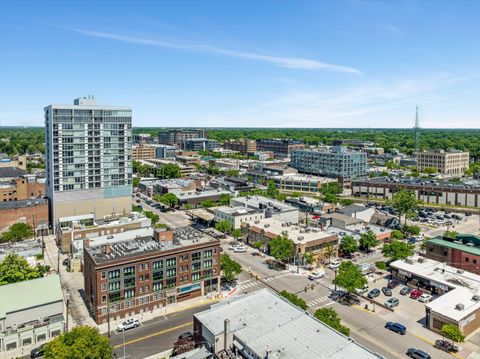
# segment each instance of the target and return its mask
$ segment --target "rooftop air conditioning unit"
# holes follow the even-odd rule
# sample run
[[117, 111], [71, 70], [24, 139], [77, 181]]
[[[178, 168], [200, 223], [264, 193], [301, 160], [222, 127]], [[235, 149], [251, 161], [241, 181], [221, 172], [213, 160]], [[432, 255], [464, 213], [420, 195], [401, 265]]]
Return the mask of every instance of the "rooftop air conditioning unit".
[[479, 300], [480, 302], [480, 296], [479, 294], [475, 294], [474, 296], [473, 294], [472, 301], [478, 302]]
[[463, 305], [465, 304], [459, 303], [455, 306], [455, 309], [460, 311], [464, 310], [465, 306]]
[[419, 257], [418, 260], [419, 263], [423, 263], [424, 262], [424, 258], [423, 257]]
[[271, 224], [266, 224], [265, 223], [264, 228], [268, 228], [270, 225]]
[[466, 246], [472, 247], [476, 246], [472, 243], [467, 243]]
[[462, 274], [465, 272], [461, 269], [457, 269], [457, 274]]

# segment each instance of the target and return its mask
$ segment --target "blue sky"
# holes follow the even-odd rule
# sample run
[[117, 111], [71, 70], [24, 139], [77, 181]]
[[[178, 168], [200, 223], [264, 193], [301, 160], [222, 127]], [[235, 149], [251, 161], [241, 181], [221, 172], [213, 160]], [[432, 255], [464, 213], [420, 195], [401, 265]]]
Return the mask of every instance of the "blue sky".
[[291, 127], [413, 127], [415, 106], [419, 104], [421, 126], [427, 128], [480, 128], [480, 20], [480, 2], [474, 0], [454, 1], [441, 0], [421, 1], [252, 1], [91, 1], [40, 1], [4, 0], [0, 5], [0, 125], [43, 125], [43, 107], [51, 103], [70, 103], [76, 97], [94, 94], [100, 104], [132, 106], [134, 113], [134, 126]]

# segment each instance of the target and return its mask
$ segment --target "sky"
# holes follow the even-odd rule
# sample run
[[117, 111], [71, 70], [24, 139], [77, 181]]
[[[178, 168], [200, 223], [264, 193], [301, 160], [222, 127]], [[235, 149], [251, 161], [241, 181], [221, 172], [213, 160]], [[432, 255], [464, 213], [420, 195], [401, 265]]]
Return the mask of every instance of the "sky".
[[404, 128], [414, 126], [415, 106], [419, 106], [420, 126], [424, 128], [480, 128], [480, 2], [475, 0], [371, 1], [348, 0], [312, 1], [290, 0], [171, 1], [123, 0], [41, 1], [5, 0], [0, 2], [0, 126], [43, 126], [43, 107], [52, 104], [71, 104], [74, 98], [94, 94], [98, 104], [128, 106], [133, 109], [133, 125], [139, 127], [231, 127]]

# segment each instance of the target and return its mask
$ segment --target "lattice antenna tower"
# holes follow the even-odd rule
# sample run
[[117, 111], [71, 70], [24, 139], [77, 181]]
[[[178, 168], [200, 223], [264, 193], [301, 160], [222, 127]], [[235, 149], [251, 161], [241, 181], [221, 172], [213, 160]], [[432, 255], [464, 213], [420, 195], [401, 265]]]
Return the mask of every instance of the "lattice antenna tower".
[[414, 129], [414, 155], [416, 155], [418, 153], [419, 149], [419, 142], [420, 132], [419, 119], [418, 110], [418, 106], [417, 104], [416, 108], [415, 125], [413, 129]]

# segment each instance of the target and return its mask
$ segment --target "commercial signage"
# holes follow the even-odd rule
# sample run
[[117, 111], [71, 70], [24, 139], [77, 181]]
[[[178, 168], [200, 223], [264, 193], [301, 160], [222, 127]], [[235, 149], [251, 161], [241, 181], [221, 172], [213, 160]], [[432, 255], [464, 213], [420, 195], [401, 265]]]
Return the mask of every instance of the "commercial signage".
[[179, 293], [186, 293], [197, 290], [201, 288], [201, 285], [199, 284], [194, 284], [179, 288]]
[[407, 277], [411, 277], [411, 273], [407, 272], [403, 270], [398, 270], [398, 272], [399, 274], [404, 276]]
[[474, 320], [476, 319], [476, 315], [474, 312], [472, 315], [459, 322], [459, 326], [462, 327], [466, 326], [468, 324]]
[[449, 287], [446, 285], [433, 280], [430, 280], [430, 285], [434, 287], [438, 288], [445, 291], [448, 291]]

